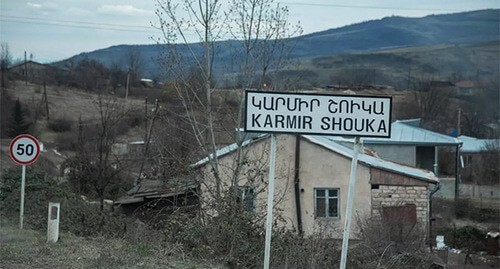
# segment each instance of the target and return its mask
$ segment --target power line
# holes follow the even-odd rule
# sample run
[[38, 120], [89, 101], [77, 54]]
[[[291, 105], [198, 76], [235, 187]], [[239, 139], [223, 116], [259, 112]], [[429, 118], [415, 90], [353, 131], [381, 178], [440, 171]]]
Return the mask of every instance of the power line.
[[25, 21], [19, 20], [5, 19], [0, 18], [0, 21], [4, 22], [25, 24], [46, 25], [62, 27], [78, 28], [91, 29], [104, 30], [119, 31], [130, 32], [153, 33], [153, 31], [141, 30], [128, 29], [122, 28], [100, 27], [95, 26], [77, 25], [70, 25], [57, 23], [43, 22], [35, 22]]
[[[135, 25], [123, 25], [117, 24], [99, 23], [79, 21], [52, 20], [47, 20], [39, 18], [35, 18], [14, 16], [8, 16], [0, 15], [0, 22], [17, 23], [25, 24], [42, 25], [46, 25], [62, 27], [79, 28], [89, 29], [104, 30], [117, 31], [130, 32], [151, 33], [156, 34], [160, 33], [159, 28], [152, 26], [151, 27]], [[187, 29], [182, 30], [187, 33], [185, 35], [195, 35], [197, 34], [195, 30]], [[130, 27], [142, 28], [145, 30], [135, 29], [130, 29]]]
[[431, 8], [421, 8], [399, 7], [384, 6], [366, 5], [355, 5], [333, 4], [310, 3], [306, 2], [286, 2], [280, 1], [276, 3], [287, 5], [313, 6], [324, 7], [332, 7], [345, 8], [364, 9], [368, 9], [391, 10], [400, 10], [423, 11], [462, 11], [464, 10], [454, 9]]
[[125, 28], [128, 26], [123, 26], [123, 28], [117, 24], [116, 27], [97, 26], [100, 24], [91, 25], [87, 25], [83, 24], [80, 25], [76, 24], [71, 24], [55, 22], [47, 21], [32, 21], [20, 19], [8, 18], [2, 18], [5, 16], [0, 16], [0, 21], [4, 22], [13, 23], [29, 24], [40, 25], [46, 25], [62, 27], [79, 28], [89, 29], [104, 30], [119, 31], [130, 32], [153, 33], [158, 33], [151, 30], [153, 29], [145, 30]]
[[17, 19], [30, 20], [46, 22], [48, 21], [51, 22], [61, 23], [59, 22], [65, 23], [95, 25], [99, 26], [106, 25], [104, 26], [123, 27], [131, 27], [136, 28], [151, 29], [151, 27], [149, 26], [136, 25], [114, 24], [99, 22], [76, 21], [68, 20], [60, 20], [52, 19], [40, 18], [32, 17], [18, 16], [0, 15], [0, 18]]

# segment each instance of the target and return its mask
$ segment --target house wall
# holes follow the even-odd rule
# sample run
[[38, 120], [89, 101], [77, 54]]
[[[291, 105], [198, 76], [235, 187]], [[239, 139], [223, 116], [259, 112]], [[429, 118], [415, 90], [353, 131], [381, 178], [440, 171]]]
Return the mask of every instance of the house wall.
[[[294, 153], [295, 137], [286, 135], [277, 136], [277, 145], [274, 194], [274, 219], [283, 226], [292, 230], [297, 230], [294, 189]], [[253, 188], [255, 193], [255, 211], [258, 219], [264, 223], [267, 207], [267, 188], [269, 172], [269, 159], [270, 139], [265, 139], [254, 143], [249, 147], [245, 147], [242, 151], [242, 160], [246, 161], [240, 170], [237, 185]], [[210, 164], [207, 164], [201, 167], [198, 174], [200, 178], [202, 195], [201, 204], [208, 214], [217, 215], [215, 211], [211, 210], [210, 205], [215, 196], [215, 181]], [[219, 158], [219, 168], [223, 195], [229, 193], [227, 192], [232, 184], [237, 167], [236, 163], [237, 153], [233, 152]]]
[[[335, 238], [341, 238], [345, 219], [351, 163], [351, 159], [332, 152], [324, 147], [302, 140], [301, 144], [300, 173], [300, 188], [304, 190], [301, 194], [302, 207], [301, 211], [303, 220], [304, 234], [308, 235], [317, 232], [324, 232]], [[315, 218], [314, 191], [315, 188], [338, 188], [340, 191], [340, 218]], [[370, 170], [366, 166], [358, 165], [354, 207], [353, 216], [369, 216], [371, 206], [369, 178], [370, 180]], [[353, 235], [357, 234], [357, 225], [353, 222], [351, 229]]]
[[[300, 168], [299, 166], [301, 212], [303, 232], [306, 236], [318, 232], [328, 237], [341, 238], [346, 206], [351, 163], [351, 159], [334, 153], [323, 147], [301, 138], [300, 149]], [[274, 203], [274, 218], [283, 226], [291, 230], [298, 230], [294, 185], [295, 143], [296, 137], [291, 135], [278, 135], [277, 140], [276, 172]], [[254, 143], [247, 151], [248, 164], [243, 168], [239, 185], [252, 185], [256, 187], [257, 191], [255, 210], [261, 221], [265, 219], [267, 200], [267, 190], [269, 159], [269, 151], [270, 139]], [[315, 218], [314, 188], [337, 188], [341, 191], [339, 200], [340, 208], [340, 218]], [[360, 164], [358, 167], [354, 209], [354, 215], [369, 215], [371, 211], [370, 186], [369, 182], [370, 174], [370, 169]], [[228, 188], [234, 165], [235, 154], [233, 153], [220, 158], [220, 165], [224, 180], [224, 187]], [[210, 165], [205, 165], [202, 169], [206, 181], [213, 182], [209, 177]], [[206, 194], [215, 188], [213, 184], [207, 186], [202, 184], [201, 190]], [[251, 175], [255, 169], [261, 173], [256, 180], [249, 180], [255, 177]], [[205, 204], [211, 200], [210, 195], [202, 195]], [[353, 222], [351, 230], [356, 234], [356, 226]]]
[[417, 165], [416, 154], [416, 150], [415, 146], [409, 145], [378, 145], [370, 144], [365, 146], [374, 150], [382, 159], [409, 166], [416, 167]]
[[405, 176], [377, 169], [372, 169], [372, 177], [371, 184], [378, 185], [378, 189], [371, 189], [372, 203], [372, 216], [377, 217], [382, 217], [382, 210], [384, 206], [402, 206], [406, 204], [413, 204], [416, 206], [417, 222], [421, 224], [427, 225], [428, 219], [428, 197], [429, 193], [428, 188], [428, 183]]

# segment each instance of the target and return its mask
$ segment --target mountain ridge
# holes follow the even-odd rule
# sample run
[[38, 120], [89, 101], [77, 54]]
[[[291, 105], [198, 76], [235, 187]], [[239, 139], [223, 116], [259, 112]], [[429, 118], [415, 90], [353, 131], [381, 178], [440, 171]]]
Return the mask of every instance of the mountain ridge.
[[[500, 40], [500, 9], [486, 9], [456, 13], [430, 15], [423, 17], [414, 18], [395, 16], [387, 17], [330, 29], [292, 38], [288, 40], [294, 43], [290, 58], [314, 57], [361, 52], [378, 51], [388, 49], [443, 44], [464, 44]], [[78, 62], [83, 59], [93, 59], [109, 67], [113, 63], [124, 66], [122, 59], [125, 59], [127, 52], [133, 49], [140, 49], [143, 59], [148, 59], [144, 68], [145, 74], [151, 74], [160, 68], [157, 60], [160, 56], [162, 46], [157, 44], [143, 45], [129, 45], [121, 44], [106, 48], [78, 54], [55, 64], [61, 64], [68, 61]], [[234, 55], [226, 52], [228, 48], [240, 42], [236, 40], [216, 41], [216, 48], [223, 51], [215, 61], [224, 63], [228, 63]], [[195, 49], [199, 49], [200, 43], [187, 44]]]

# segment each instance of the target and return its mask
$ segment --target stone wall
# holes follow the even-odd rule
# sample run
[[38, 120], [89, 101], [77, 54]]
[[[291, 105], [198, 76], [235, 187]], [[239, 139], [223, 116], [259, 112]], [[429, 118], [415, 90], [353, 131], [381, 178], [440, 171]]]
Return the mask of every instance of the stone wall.
[[383, 185], [379, 185], [377, 189], [371, 189], [372, 201], [372, 216], [377, 217], [381, 217], [383, 206], [402, 206], [408, 204], [416, 204], [417, 222], [423, 224], [427, 224], [428, 210], [428, 191], [426, 186], [403, 186]]

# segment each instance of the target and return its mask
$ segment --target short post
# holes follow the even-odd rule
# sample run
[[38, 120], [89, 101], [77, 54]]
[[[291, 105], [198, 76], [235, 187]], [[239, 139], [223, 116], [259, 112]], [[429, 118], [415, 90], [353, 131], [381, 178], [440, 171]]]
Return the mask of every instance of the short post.
[[60, 207], [60, 203], [50, 202], [49, 201], [48, 211], [48, 215], [47, 236], [47, 242], [50, 243], [54, 243], [58, 241], [59, 233], [59, 227]]
[[342, 246], [341, 259], [340, 269], [344, 269], [346, 268], [348, 248], [350, 232], [350, 228], [352, 219], [352, 215], [354, 200], [356, 182], [357, 170], [358, 155], [361, 147], [360, 138], [356, 136], [354, 147], [351, 165], [350, 179], [349, 182], [348, 194], [346, 212], [344, 227], [343, 236]]

